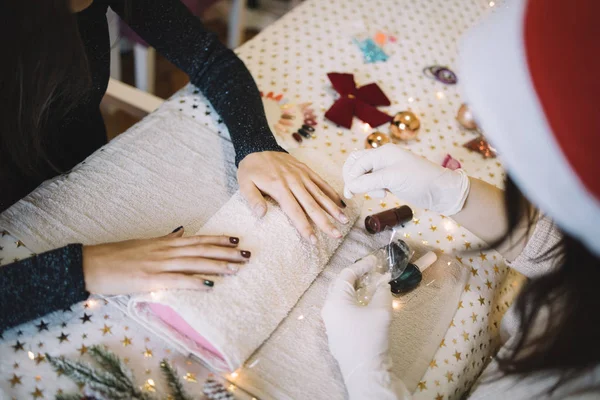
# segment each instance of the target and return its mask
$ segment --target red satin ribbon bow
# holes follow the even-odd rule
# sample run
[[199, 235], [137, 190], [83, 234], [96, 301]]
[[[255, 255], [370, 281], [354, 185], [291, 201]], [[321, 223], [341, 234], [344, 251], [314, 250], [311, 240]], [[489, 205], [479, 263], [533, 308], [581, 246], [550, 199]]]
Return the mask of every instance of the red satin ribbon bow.
[[352, 125], [353, 116], [357, 117], [363, 121], [374, 127], [378, 126], [391, 121], [392, 117], [383, 112], [379, 111], [375, 106], [390, 106], [390, 101], [377, 84], [373, 83], [357, 88], [355, 83], [353, 74], [341, 73], [328, 73], [328, 77], [331, 82], [333, 87], [340, 95], [340, 97], [325, 114], [325, 117], [338, 125], [350, 129]]

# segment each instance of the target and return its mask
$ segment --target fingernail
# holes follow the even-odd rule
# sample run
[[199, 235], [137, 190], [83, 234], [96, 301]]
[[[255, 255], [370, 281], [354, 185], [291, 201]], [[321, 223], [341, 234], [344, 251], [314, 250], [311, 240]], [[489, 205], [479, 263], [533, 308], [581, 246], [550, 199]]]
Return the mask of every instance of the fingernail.
[[343, 208], [346, 208], [347, 207], [346, 203], [342, 200], [340, 198], [340, 201], [342, 205]]
[[239, 270], [239, 266], [236, 264], [228, 264], [227, 267], [228, 270], [234, 273], [237, 273]]
[[183, 226], [179, 226], [179, 227], [172, 231], [171, 233], [175, 233], [181, 230], [182, 228], [183, 230]]
[[310, 240], [313, 245], [317, 245], [318, 241], [316, 235], [315, 236], [314, 234], [310, 236]]
[[334, 229], [333, 228], [332, 233], [336, 238], [340, 238], [342, 236], [341, 232], [337, 229]]
[[209, 287], [213, 287], [214, 285], [214, 281], [206, 279], [203, 282], [204, 285]]
[[250, 258], [251, 257], [251, 253], [252, 252], [243, 250], [239, 253], [241, 253], [242, 257], [246, 258]]
[[348, 218], [344, 213], [340, 213], [339, 218], [341, 222], [345, 224], [349, 222]]
[[239, 244], [239, 238], [235, 237], [230, 237], [229, 240], [231, 244]]

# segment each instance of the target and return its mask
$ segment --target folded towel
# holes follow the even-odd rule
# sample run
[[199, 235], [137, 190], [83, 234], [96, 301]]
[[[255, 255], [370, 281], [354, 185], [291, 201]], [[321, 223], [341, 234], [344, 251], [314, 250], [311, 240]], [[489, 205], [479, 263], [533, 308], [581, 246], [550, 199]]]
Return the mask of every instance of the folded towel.
[[176, 111], [160, 109], [96, 152], [69, 173], [48, 181], [0, 215], [0, 229], [5, 229], [25, 243], [30, 250], [39, 253], [71, 243], [91, 244], [165, 235], [179, 225], [184, 225], [187, 232], [195, 232], [230, 198], [237, 188], [233, 146], [229, 140], [216, 134], [194, 120]]
[[[219, 235], [228, 232], [234, 232], [241, 237], [244, 249], [252, 251], [251, 261], [234, 276], [217, 279], [214, 289], [209, 292], [183, 291], [165, 291], [132, 297], [128, 308], [130, 313], [180, 345], [217, 371], [235, 371], [269, 337], [321, 271], [343, 239], [334, 239], [316, 229], [319, 246], [314, 246], [302, 238], [279, 207], [270, 201], [266, 216], [259, 219], [254, 216], [238, 192], [205, 224], [198, 234]], [[311, 160], [311, 152], [305, 149], [298, 149], [292, 153], [300, 160], [309, 164], [340, 193], [343, 188], [341, 167], [321, 158]], [[360, 202], [348, 201], [345, 212], [350, 221], [347, 225], [337, 224], [343, 235], [349, 232], [360, 213]]]
[[[330, 282], [346, 267], [359, 258], [388, 242], [389, 238], [382, 235], [369, 235], [358, 225], [350, 233], [331, 259], [330, 263], [267, 342], [253, 355], [237, 373], [234, 383], [258, 398], [283, 400], [290, 399], [333, 400], [347, 398], [345, 386], [337, 364], [329, 352], [325, 330], [320, 314]], [[468, 270], [449, 256], [438, 254], [438, 260], [423, 273], [423, 282], [416, 290], [394, 300], [394, 313], [390, 331], [390, 352], [392, 357], [394, 373], [401, 378], [411, 392], [415, 391], [419, 382], [429, 366], [454, 316], [457, 304], [469, 275]], [[415, 260], [428, 249], [418, 248], [418, 243], [408, 242], [416, 251]]]

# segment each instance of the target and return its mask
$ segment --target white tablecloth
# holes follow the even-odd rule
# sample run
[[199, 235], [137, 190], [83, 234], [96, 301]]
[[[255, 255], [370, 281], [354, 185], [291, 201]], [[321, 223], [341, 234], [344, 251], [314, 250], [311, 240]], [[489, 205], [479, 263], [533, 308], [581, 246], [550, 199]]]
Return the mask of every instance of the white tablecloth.
[[[435, 0], [423, 1], [399, 0], [308, 0], [237, 50], [264, 93], [282, 94], [285, 101], [295, 103], [312, 102], [317, 115], [316, 138], [303, 141], [302, 146], [310, 146], [335, 158], [345, 158], [352, 150], [363, 148], [366, 135], [374, 130], [355, 119], [352, 131], [340, 128], [322, 117], [336, 97], [326, 76], [327, 72], [352, 72], [359, 86], [376, 81], [392, 101], [392, 106], [381, 108], [391, 114], [404, 110], [413, 110], [421, 120], [421, 129], [417, 140], [403, 145], [439, 163], [447, 152], [458, 159], [469, 174], [501, 186], [504, 176], [500, 162], [466, 150], [461, 145], [477, 136], [460, 128], [454, 117], [462, 101], [457, 86], [449, 86], [430, 79], [423, 74], [423, 68], [433, 64], [448, 65], [460, 76], [456, 63], [458, 37], [497, 3], [481, 0]], [[57, 376], [39, 354], [51, 347], [59, 346], [63, 355], [73, 358], [83, 356], [90, 345], [103, 344], [123, 357], [134, 370], [141, 386], [153, 380], [159, 392], [164, 386], [159, 374], [159, 360], [166, 357], [173, 361], [186, 380], [185, 385], [190, 392], [197, 393], [208, 371], [170, 350], [161, 340], [143, 330], [114, 307], [94, 299], [13, 329], [0, 338], [0, 398], [53, 398], [58, 390], [71, 391], [77, 387], [64, 376]], [[499, 255], [491, 251], [477, 251], [483, 245], [478, 239], [449, 219], [421, 210], [416, 210], [414, 221], [402, 230], [402, 234], [444, 251], [451, 252], [471, 270], [471, 277], [457, 306], [457, 311], [437, 354], [415, 392], [417, 398], [456, 399], [470, 386], [496, 346], [498, 325], [522, 279], [505, 266]], [[193, 86], [186, 86], [162, 106], [173, 108], [223, 134], [228, 134], [218, 116]], [[379, 31], [394, 36], [398, 41], [385, 45], [385, 51], [391, 56], [386, 63], [365, 64], [359, 50], [352, 42], [352, 35], [373, 35]], [[0, 264], [28, 256], [29, 252], [8, 234], [3, 233], [0, 244]], [[381, 201], [366, 198], [365, 213], [375, 212], [403, 203], [391, 196]], [[289, 146], [296, 145], [289, 134], [279, 138]], [[234, 386], [236, 376], [231, 376], [231, 388], [243, 399], [242, 391]]]

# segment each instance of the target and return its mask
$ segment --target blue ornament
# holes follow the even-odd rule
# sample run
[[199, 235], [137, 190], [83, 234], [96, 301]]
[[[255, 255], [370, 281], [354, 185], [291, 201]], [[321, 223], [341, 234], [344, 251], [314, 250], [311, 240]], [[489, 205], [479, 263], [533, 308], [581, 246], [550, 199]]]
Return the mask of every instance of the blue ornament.
[[365, 62], [367, 63], [384, 62], [388, 60], [388, 56], [379, 45], [378, 45], [370, 38], [361, 41], [354, 38], [353, 41], [359, 48], [363, 54]]

